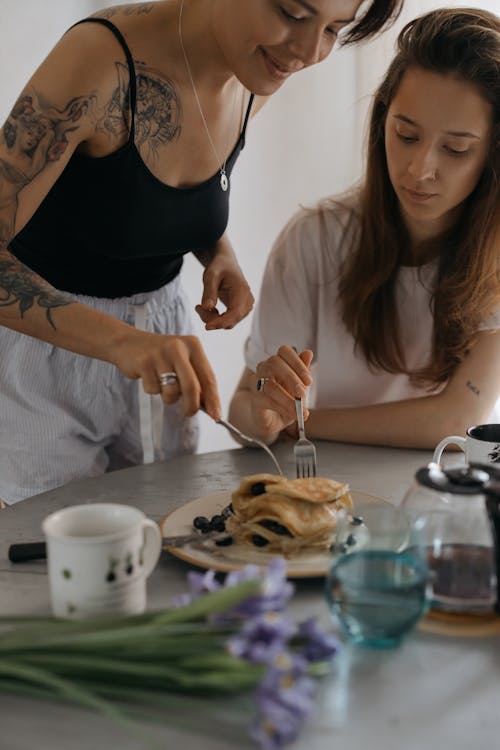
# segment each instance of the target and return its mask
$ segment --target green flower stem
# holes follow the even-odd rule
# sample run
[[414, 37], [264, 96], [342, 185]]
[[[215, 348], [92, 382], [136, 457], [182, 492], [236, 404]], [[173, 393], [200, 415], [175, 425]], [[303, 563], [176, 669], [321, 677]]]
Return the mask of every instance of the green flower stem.
[[262, 593], [262, 583], [257, 580], [252, 581], [245, 581], [237, 585], [219, 590], [201, 597], [190, 604], [173, 610], [168, 610], [157, 615], [155, 619], [156, 623], [172, 624], [178, 622], [185, 622], [202, 619], [211, 614], [220, 614], [229, 611], [248, 598], [254, 597]]
[[9, 675], [27, 683], [44, 686], [52, 690], [54, 697], [60, 695], [82, 706], [96, 710], [115, 719], [122, 720], [122, 714], [111, 704], [102, 700], [86, 690], [45, 670], [18, 663], [12, 663], [5, 659], [0, 661], [0, 674]]
[[[53, 674], [67, 676], [79, 681], [94, 680], [114, 685], [118, 680], [122, 687], [127, 684], [164, 690], [176, 689], [199, 692], [206, 690], [215, 690], [222, 692], [244, 689], [256, 684], [263, 673], [262, 669], [222, 652], [204, 664], [202, 659], [193, 659], [189, 666], [179, 664], [174, 667], [155, 663], [134, 663], [129, 661], [121, 662], [114, 659], [98, 659], [90, 657], [79, 658], [68, 654], [58, 656], [54, 655], [32, 654], [25, 658], [19, 658], [16, 663], [22, 665], [40, 667]], [[2, 664], [0, 660], [0, 677], [3, 673]]]
[[0, 618], [0, 692], [16, 692], [23, 695], [72, 703], [84, 708], [95, 710], [134, 730], [134, 725], [116, 704], [127, 701], [135, 712], [134, 704], [142, 703], [150, 709], [161, 706], [171, 711], [175, 720], [174, 701], [190, 700], [197, 695], [209, 700], [217, 695], [233, 696], [255, 687], [265, 673], [265, 668], [231, 656], [226, 650], [227, 636], [239, 628], [240, 623], [206, 621], [210, 616], [229, 612], [242, 602], [261, 593], [261, 581], [245, 582], [207, 594], [183, 607], [131, 617], [105, 617], [88, 620], [59, 620], [43, 618]]
[[[261, 592], [261, 582], [257, 581], [248, 581], [208, 594], [183, 607], [131, 618], [100, 618], [91, 620], [65, 621], [53, 620], [51, 625], [47, 625], [47, 620], [23, 619], [14, 620], [7, 618], [10, 624], [17, 623], [21, 628], [0, 635], [0, 653], [5, 652], [11, 653], [16, 650], [46, 648], [52, 644], [58, 646], [67, 645], [73, 648], [84, 645], [104, 647], [108, 644], [126, 644], [133, 640], [141, 641], [155, 635], [160, 638], [170, 635], [178, 635], [188, 632], [213, 632], [228, 633], [228, 627], [211, 625], [202, 622], [207, 615], [227, 612], [249, 597], [255, 596]], [[7, 623], [5, 618], [0, 620], [0, 626]]]
[[184, 634], [180, 632], [172, 632], [166, 628], [159, 629], [142, 627], [136, 630], [108, 632], [102, 634], [98, 632], [82, 636], [76, 635], [72, 637], [64, 636], [60, 638], [54, 637], [47, 641], [35, 643], [28, 638], [11, 642], [8, 651], [9, 656], [19, 653], [59, 653], [63, 652], [78, 653], [127, 655], [130, 659], [147, 658], [148, 655], [156, 656], [163, 655], [173, 659], [183, 658], [204, 649], [217, 648], [221, 647], [232, 630], [223, 629], [222, 633], [218, 630]]

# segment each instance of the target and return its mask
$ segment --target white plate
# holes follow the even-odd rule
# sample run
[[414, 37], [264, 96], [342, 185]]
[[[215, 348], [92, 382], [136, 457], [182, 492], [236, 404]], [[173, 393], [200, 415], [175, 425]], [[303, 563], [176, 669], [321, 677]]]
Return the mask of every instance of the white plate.
[[[230, 546], [204, 550], [188, 544], [180, 548], [165, 547], [171, 554], [198, 567], [226, 572], [240, 569], [244, 565], [251, 563], [266, 566], [275, 555], [244, 545], [235, 543]], [[200, 515], [210, 517], [221, 512], [231, 502], [231, 494], [228, 490], [213, 493], [197, 498], [178, 508], [165, 517], [160, 524], [163, 536], [188, 534], [193, 532], [193, 519]], [[322, 551], [302, 551], [287, 560], [287, 575], [292, 578], [325, 576], [328, 571], [330, 556], [328, 550]], [[354, 514], [363, 516], [363, 509], [367, 506], [387, 505], [388, 501], [376, 496], [354, 490], [349, 490], [354, 504]]]

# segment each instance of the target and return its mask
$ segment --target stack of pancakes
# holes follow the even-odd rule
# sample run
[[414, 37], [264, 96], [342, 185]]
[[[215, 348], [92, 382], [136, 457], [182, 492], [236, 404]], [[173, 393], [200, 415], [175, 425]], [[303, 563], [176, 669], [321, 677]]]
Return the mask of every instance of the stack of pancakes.
[[288, 556], [303, 548], [328, 548], [332, 544], [340, 513], [350, 511], [353, 506], [348, 485], [328, 478], [319, 477], [288, 480], [282, 476], [267, 474], [258, 474], [243, 478], [239, 488], [232, 495], [232, 505], [233, 515], [228, 518], [226, 528], [236, 541], [259, 548], [264, 552], [279, 553]]

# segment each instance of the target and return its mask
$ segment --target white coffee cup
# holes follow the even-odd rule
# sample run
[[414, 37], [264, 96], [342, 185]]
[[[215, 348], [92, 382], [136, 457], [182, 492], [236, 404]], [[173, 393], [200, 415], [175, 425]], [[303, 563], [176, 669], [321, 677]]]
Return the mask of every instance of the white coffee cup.
[[465, 459], [467, 463], [498, 464], [500, 468], [500, 424], [491, 423], [470, 427], [466, 432], [465, 437], [455, 435], [446, 437], [438, 443], [434, 451], [433, 460], [435, 463], [440, 464], [443, 451], [447, 445], [453, 444], [459, 446], [465, 454]]
[[129, 506], [111, 503], [90, 503], [69, 507], [56, 511], [44, 519], [42, 528], [46, 537], [49, 579], [52, 609], [55, 616], [67, 618], [90, 617], [108, 613], [135, 614], [143, 612], [146, 606], [146, 580], [155, 567], [161, 553], [161, 533], [157, 524], [146, 517], [139, 509]]

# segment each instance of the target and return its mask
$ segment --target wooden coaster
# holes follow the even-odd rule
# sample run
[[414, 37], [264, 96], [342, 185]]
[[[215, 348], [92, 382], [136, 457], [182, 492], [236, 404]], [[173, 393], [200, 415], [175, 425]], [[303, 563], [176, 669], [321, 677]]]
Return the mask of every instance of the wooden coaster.
[[482, 614], [454, 614], [432, 610], [418, 623], [418, 629], [424, 632], [442, 635], [460, 637], [486, 637], [500, 635], [500, 616], [494, 613]]

